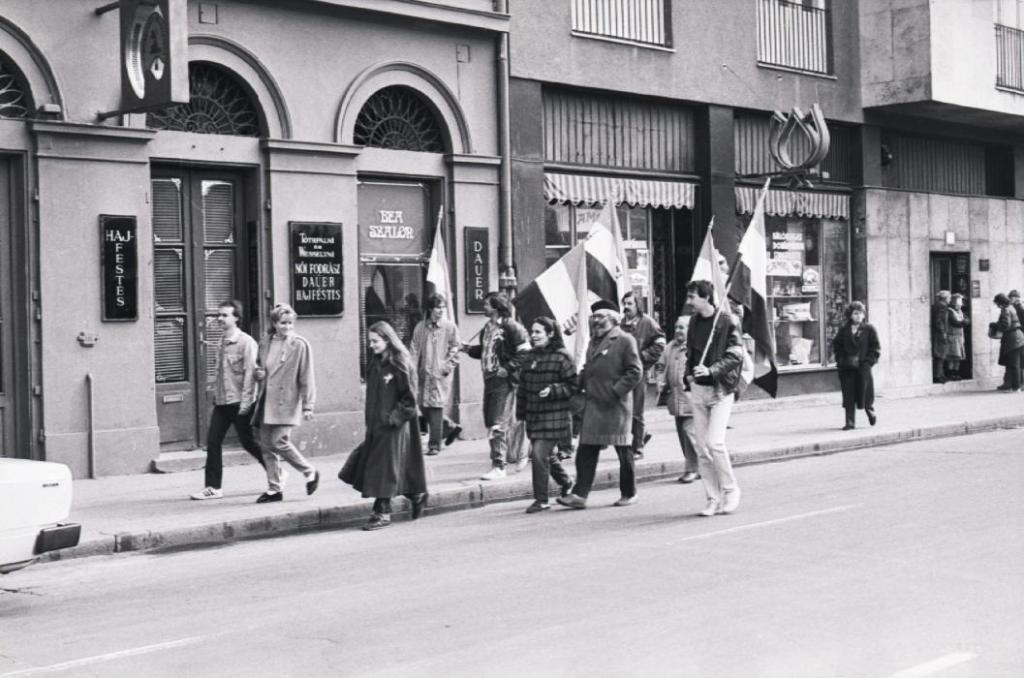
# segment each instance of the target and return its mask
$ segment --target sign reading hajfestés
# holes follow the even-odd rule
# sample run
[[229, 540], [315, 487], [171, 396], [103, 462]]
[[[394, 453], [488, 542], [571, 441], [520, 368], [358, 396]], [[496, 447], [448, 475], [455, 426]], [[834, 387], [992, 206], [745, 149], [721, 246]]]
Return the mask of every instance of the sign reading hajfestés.
[[773, 159], [785, 172], [797, 175], [809, 172], [818, 166], [827, 156], [830, 146], [830, 132], [819, 104], [813, 104], [809, 112], [805, 113], [795, 106], [788, 115], [775, 110], [770, 121], [771, 131], [769, 141], [769, 151]]
[[342, 224], [319, 222], [289, 222], [292, 305], [299, 316], [334, 316], [342, 314], [344, 310], [343, 295], [344, 291], [342, 241]]
[[175, 103], [187, 103], [189, 99], [186, 0], [120, 0], [121, 100], [121, 112], [142, 111], [162, 107]]
[[100, 215], [102, 302], [102, 321], [132, 321], [138, 319], [138, 247], [136, 218], [131, 216]]

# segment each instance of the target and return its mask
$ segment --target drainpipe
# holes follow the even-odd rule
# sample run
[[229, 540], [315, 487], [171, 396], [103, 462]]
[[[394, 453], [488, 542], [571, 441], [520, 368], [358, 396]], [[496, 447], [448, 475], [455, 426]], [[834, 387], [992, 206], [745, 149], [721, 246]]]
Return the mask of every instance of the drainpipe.
[[94, 381], [92, 373], [88, 371], [85, 377], [87, 389], [88, 413], [87, 461], [88, 471], [88, 476], [91, 480], [96, 478], [95, 449], [95, 419], [94, 396]]
[[[497, 75], [498, 83], [498, 110], [500, 169], [499, 202], [499, 234], [498, 255], [500, 263], [499, 287], [512, 298], [517, 288], [517, 281], [514, 258], [511, 204], [512, 179], [511, 172], [511, 139], [509, 113], [509, 38], [507, 30], [498, 37]], [[495, 0], [494, 7], [496, 12], [504, 14], [509, 13], [509, 0]]]

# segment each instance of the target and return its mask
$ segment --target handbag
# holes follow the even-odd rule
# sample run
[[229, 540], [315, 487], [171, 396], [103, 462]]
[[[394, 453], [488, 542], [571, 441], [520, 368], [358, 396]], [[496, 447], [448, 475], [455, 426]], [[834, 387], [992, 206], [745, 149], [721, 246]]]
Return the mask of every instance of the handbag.
[[992, 339], [1001, 339], [1003, 334], [1001, 330], [999, 330], [996, 322], [990, 322], [988, 328], [988, 337]]

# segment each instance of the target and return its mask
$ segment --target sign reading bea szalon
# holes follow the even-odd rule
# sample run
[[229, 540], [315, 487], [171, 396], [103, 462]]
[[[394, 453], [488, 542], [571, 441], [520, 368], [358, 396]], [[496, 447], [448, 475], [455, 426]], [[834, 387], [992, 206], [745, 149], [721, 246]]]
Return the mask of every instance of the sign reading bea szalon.
[[359, 209], [358, 237], [360, 257], [424, 257], [429, 252], [430, 238], [433, 234], [427, 221], [430, 203], [430, 188], [423, 183], [377, 182], [366, 181], [360, 182], [358, 191]]
[[102, 321], [126, 321], [137, 320], [138, 279], [137, 230], [136, 218], [131, 216], [100, 215], [101, 244], [102, 308]]
[[343, 290], [342, 239], [342, 225], [338, 223], [308, 222], [289, 222], [292, 283], [292, 305], [299, 316], [333, 316], [342, 314], [344, 310]]

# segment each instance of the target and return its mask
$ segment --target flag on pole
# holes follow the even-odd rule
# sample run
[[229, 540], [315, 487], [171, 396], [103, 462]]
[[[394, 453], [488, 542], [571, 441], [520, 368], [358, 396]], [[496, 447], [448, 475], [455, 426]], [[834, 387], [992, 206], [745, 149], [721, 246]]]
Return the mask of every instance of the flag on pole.
[[590, 314], [590, 306], [587, 261], [585, 250], [582, 256], [578, 256], [576, 283], [577, 312], [576, 318], [575, 341], [573, 355], [577, 370], [581, 370], [585, 362], [587, 350], [590, 338], [589, 320]]
[[[579, 324], [576, 330], [578, 339], [581, 331], [590, 334], [585, 322], [589, 317], [589, 305], [600, 298], [618, 302], [628, 289], [628, 275], [621, 236], [615, 237], [620, 228], [614, 206], [610, 200], [593, 223], [581, 225], [580, 230], [589, 230], [588, 236], [526, 286], [516, 297], [514, 302], [518, 316], [525, 324], [537, 317], [546, 316], [554, 318], [562, 328], [574, 321]], [[585, 275], [585, 284], [580, 278]], [[582, 349], [585, 355], [585, 342]]]
[[714, 244], [713, 232], [714, 218], [713, 216], [707, 230], [702, 246], [695, 263], [691, 281], [704, 280], [711, 282], [714, 290], [714, 303], [719, 306], [727, 302], [726, 283], [719, 262], [720, 255]]
[[777, 396], [777, 368], [775, 362], [775, 338], [767, 301], [767, 255], [766, 232], [764, 220], [764, 203], [771, 183], [768, 179], [760, 193], [750, 222], [739, 245], [739, 261], [729, 291], [732, 296], [743, 304], [746, 310], [744, 314], [744, 331], [751, 336], [754, 342], [754, 375], [753, 382], [773, 397]]
[[445, 319], [454, 323], [454, 304], [450, 282], [449, 269], [443, 230], [443, 206], [439, 210], [433, 245], [430, 256], [426, 278], [427, 282], [434, 286], [434, 291], [444, 297], [446, 301]]

